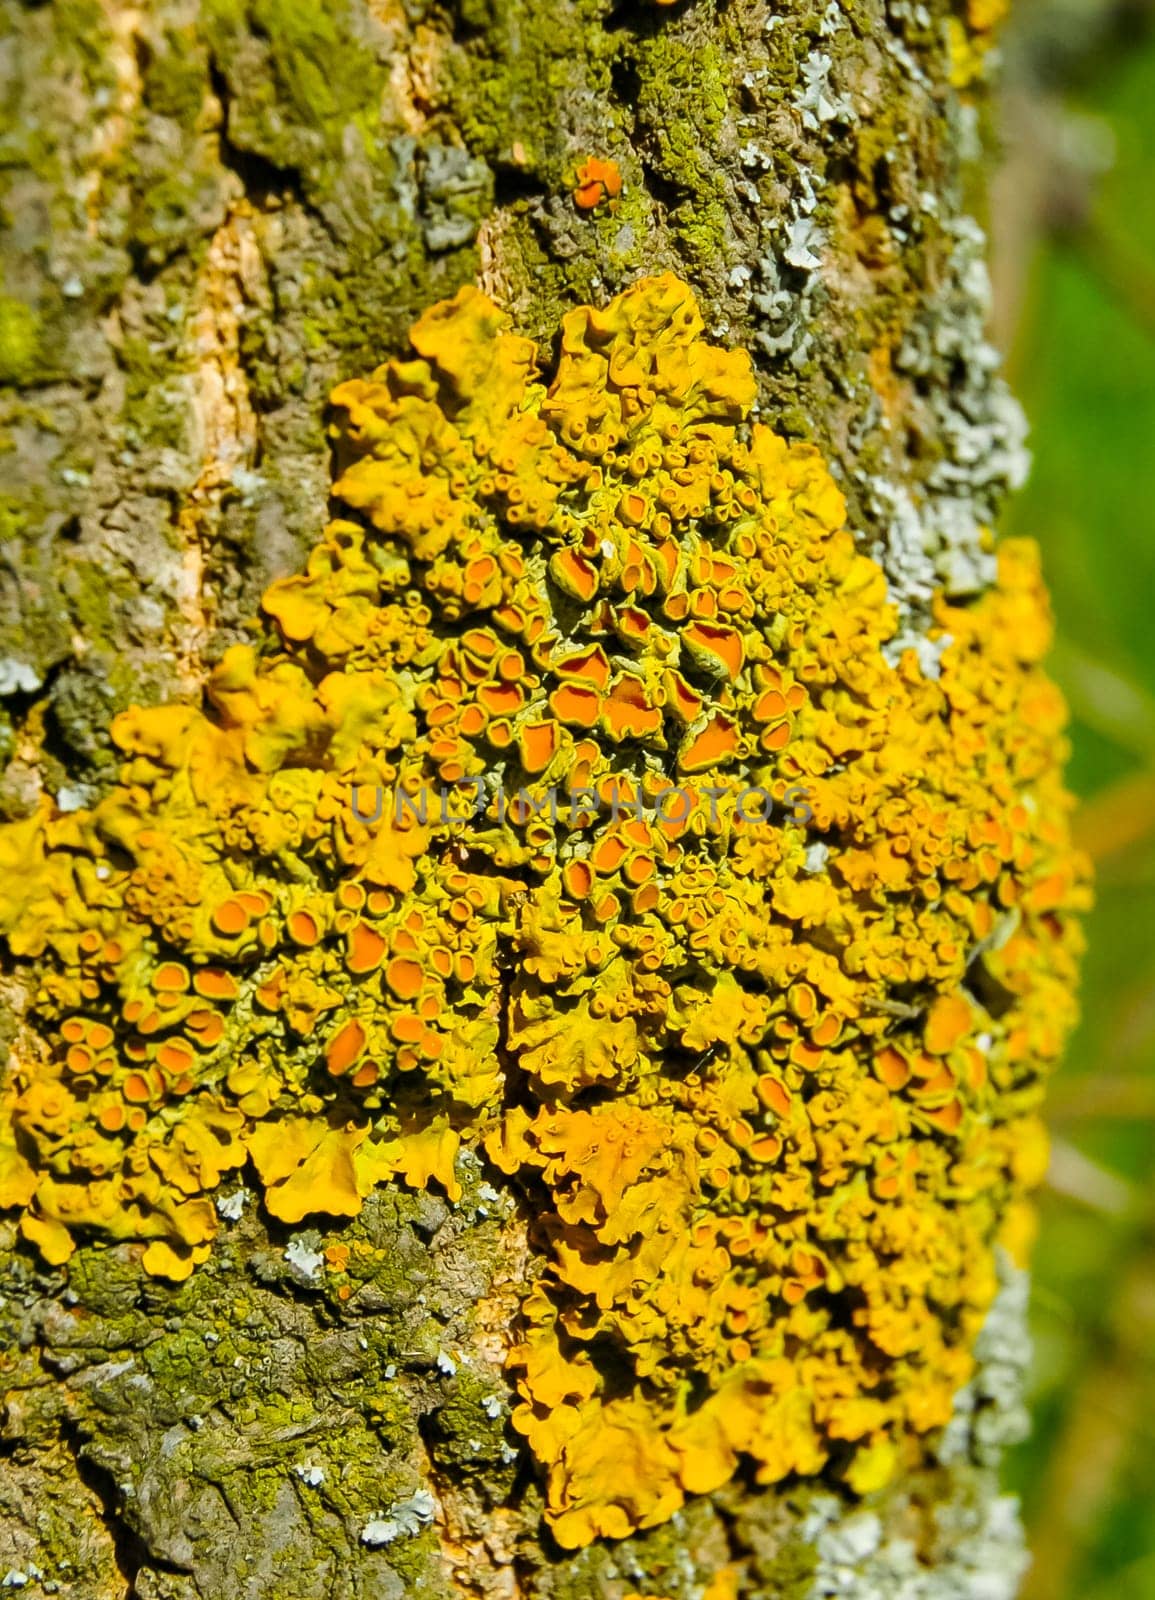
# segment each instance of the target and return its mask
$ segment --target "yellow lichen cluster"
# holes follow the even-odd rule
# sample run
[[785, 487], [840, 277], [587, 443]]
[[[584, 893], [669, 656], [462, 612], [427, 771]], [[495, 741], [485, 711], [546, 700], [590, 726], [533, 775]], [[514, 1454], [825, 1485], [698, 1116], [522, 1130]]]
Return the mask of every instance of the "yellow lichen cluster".
[[1010, 7], [1010, 0], [963, 0], [959, 14], [950, 16], [947, 21], [948, 78], [953, 88], [965, 90], [982, 81], [987, 73], [988, 58], [997, 42]]
[[897, 627], [884, 576], [844, 528], [844, 503], [818, 452], [751, 421], [752, 363], [708, 343], [691, 289], [668, 274], [566, 315], [553, 376], [485, 296], [468, 287], [415, 324], [412, 355], [335, 391], [339, 517], [299, 574], [271, 586], [265, 637], [230, 650], [211, 675], [205, 705], [130, 710], [112, 729], [124, 760], [119, 786], [88, 812], [43, 811], [0, 832], [1, 927], [15, 956], [36, 960], [35, 1020], [8, 1084], [0, 1144], [0, 1198], [50, 1262], [64, 1262], [83, 1231], [142, 1242], [145, 1269], [180, 1279], [209, 1251], [221, 1176], [251, 1162], [275, 1218], [355, 1214], [372, 1186], [390, 1176], [459, 1196], [454, 1160], [463, 1139], [530, 1195], [535, 1253], [511, 1364], [521, 1398], [513, 1420], [548, 1473], [548, 1519], [566, 1547], [656, 1524], [748, 1462], [760, 1482], [830, 1469], [862, 1492], [882, 1483], [918, 1437], [945, 1422], [993, 1289], [993, 1241], [1022, 1236], [1023, 1196], [1046, 1160], [1035, 1108], [1070, 1021], [1083, 865], [1071, 850], [1058, 764], [1064, 708], [1039, 667], [1049, 630], [1033, 546], [1005, 545], [997, 588], [964, 607], [937, 602], [941, 676], [883, 652]]

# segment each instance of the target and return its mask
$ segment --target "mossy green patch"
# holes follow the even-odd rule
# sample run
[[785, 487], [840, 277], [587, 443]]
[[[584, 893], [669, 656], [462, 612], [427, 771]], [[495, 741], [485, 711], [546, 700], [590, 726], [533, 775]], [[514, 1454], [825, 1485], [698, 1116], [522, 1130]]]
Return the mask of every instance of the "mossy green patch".
[[23, 497], [3, 493], [0, 497], [0, 545], [17, 537], [23, 532], [29, 522], [29, 504]]
[[10, 296], [1, 296], [0, 301], [0, 384], [21, 385], [31, 380], [37, 371], [41, 349], [41, 324], [36, 312], [23, 302]]
[[89, 92], [94, 94], [103, 89], [112, 89], [116, 82], [116, 70], [113, 52], [113, 36], [107, 11], [97, 0], [57, 0], [52, 8], [54, 44], [59, 51], [78, 60], [82, 67]]
[[694, 46], [664, 30], [637, 42], [634, 59], [638, 80], [637, 115], [641, 154], [668, 212], [668, 221], [687, 259], [703, 272], [723, 257], [728, 225], [718, 144], [729, 106], [728, 67], [716, 40]]
[[[564, 25], [552, 9], [532, 2], [490, 6], [479, 0], [473, 7], [475, 36], [469, 39], [469, 48], [450, 58], [448, 75], [453, 115], [469, 149], [493, 164], [512, 164], [556, 191], [562, 187], [567, 153], [558, 136], [561, 132], [556, 111], [558, 104], [578, 96], [610, 104], [613, 99], [611, 64], [618, 45], [605, 28], [598, 0], [578, 0], [568, 7]], [[580, 53], [573, 50], [574, 37], [583, 39]]]
[[339, 227], [347, 243], [404, 236], [403, 217], [396, 208], [396, 168], [390, 145], [399, 128], [393, 113], [394, 99], [389, 82], [390, 63], [378, 60], [363, 34], [364, 13], [341, 0], [209, 0], [201, 22], [212, 56], [227, 85], [227, 139], [234, 148], [259, 157], [287, 175], [296, 174], [309, 203], [326, 209], [326, 217]]
[[156, 114], [172, 118], [190, 131], [196, 124], [203, 109], [208, 81], [208, 53], [205, 44], [192, 26], [165, 29], [159, 48], [151, 55], [143, 71], [143, 89], [145, 104]]
[[196, 257], [198, 235], [205, 239], [216, 217], [220, 188], [219, 173], [213, 161], [201, 158], [202, 152], [193, 149], [186, 164], [155, 177], [142, 175], [135, 189], [130, 224], [133, 239], [154, 266], [162, 263], [171, 255], [185, 247]]
[[[484, 1473], [487, 1481], [492, 1483], [495, 1466], [509, 1468], [511, 1452], [505, 1444], [505, 1405], [491, 1383], [463, 1366], [450, 1381], [448, 1399], [433, 1412], [429, 1429], [433, 1436], [432, 1451], [438, 1463], [456, 1474]], [[512, 1480], [512, 1470], [505, 1474]]]
[[757, 1571], [767, 1590], [777, 1600], [805, 1600], [812, 1594], [818, 1567], [818, 1553], [815, 1546], [799, 1538], [790, 1538], [773, 1557], [757, 1562]]
[[136, 443], [149, 447], [179, 449], [185, 444], [188, 413], [187, 401], [179, 386], [180, 370], [171, 348], [138, 335], [125, 338], [120, 357], [126, 373], [124, 420]]

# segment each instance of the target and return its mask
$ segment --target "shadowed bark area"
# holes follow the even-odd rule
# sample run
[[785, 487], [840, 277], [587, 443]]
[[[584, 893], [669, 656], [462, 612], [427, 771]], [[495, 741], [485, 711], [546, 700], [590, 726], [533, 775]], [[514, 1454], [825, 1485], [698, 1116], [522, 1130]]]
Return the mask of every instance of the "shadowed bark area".
[[[963, 200], [981, 172], [981, 92], [950, 87], [980, 75], [985, 36], [942, 4], [721, 5], [471, 0], [444, 8], [414, 0], [61, 0], [49, 6], [3, 1], [0, 307], [0, 812], [25, 816], [45, 789], [67, 810], [92, 802], [117, 774], [108, 723], [125, 707], [199, 695], [205, 671], [249, 627], [267, 583], [300, 568], [323, 523], [330, 477], [324, 406], [331, 386], [400, 352], [415, 316], [465, 283], [478, 282], [528, 335], [549, 343], [566, 308], [604, 301], [645, 272], [671, 269], [694, 286], [712, 339], [754, 355], [761, 416], [784, 434], [816, 442], [837, 473], [861, 547], [881, 561], [902, 611], [902, 641], [924, 654], [931, 593], [969, 596], [989, 580], [989, 526], [1023, 469], [1020, 421], [985, 339], [984, 241]], [[542, 1530], [542, 1489], [510, 1418], [503, 1360], [524, 1274], [527, 1217], [465, 1156], [458, 1204], [386, 1185], [351, 1224], [296, 1231], [265, 1217], [251, 1195], [231, 1205], [211, 1259], [179, 1287], [144, 1277], [134, 1248], [90, 1245], [52, 1272], [0, 1221], [0, 1581], [73, 1600], [363, 1600], [463, 1596], [529, 1600], [794, 1600], [823, 1593], [872, 1600], [1011, 1595], [1022, 1562], [1015, 1510], [996, 1490], [998, 1448], [1019, 1430], [1024, 1281], [1010, 1265], [957, 1416], [926, 1471], [865, 1504], [812, 1483], [765, 1491], [738, 1479], [649, 1533], [567, 1554]], [[587, 161], [616, 162], [623, 187], [591, 208], [574, 200]], [[32, 980], [24, 969], [6, 979], [6, 1042], [14, 1038]], [[343, 1249], [339, 1286], [324, 1253]]]

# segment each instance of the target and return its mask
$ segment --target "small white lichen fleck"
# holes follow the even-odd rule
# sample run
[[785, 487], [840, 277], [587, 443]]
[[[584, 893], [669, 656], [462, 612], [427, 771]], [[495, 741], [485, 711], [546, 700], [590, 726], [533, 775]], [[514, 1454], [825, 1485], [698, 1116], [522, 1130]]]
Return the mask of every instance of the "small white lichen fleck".
[[437, 1510], [437, 1501], [427, 1489], [419, 1489], [405, 1499], [394, 1503], [388, 1511], [370, 1520], [362, 1530], [361, 1539], [363, 1543], [373, 1546], [385, 1545], [400, 1537], [413, 1537], [421, 1531], [422, 1526], [432, 1522]]
[[803, 270], [813, 270], [820, 266], [822, 260], [815, 250], [821, 247], [822, 235], [815, 223], [808, 217], [798, 217], [790, 223], [788, 242], [783, 254], [786, 263]]
[[824, 868], [829, 855], [829, 847], [819, 840], [807, 848], [805, 859], [805, 870], [812, 873], [819, 872]]
[[79, 784], [75, 785], [66, 785], [59, 788], [56, 795], [56, 802], [60, 811], [67, 813], [79, 810], [91, 804], [94, 797], [94, 791], [88, 785]]
[[307, 1280], [314, 1282], [319, 1280], [324, 1261], [324, 1257], [320, 1251], [312, 1247], [304, 1235], [297, 1235], [291, 1239], [284, 1252], [285, 1259], [296, 1272]]
[[215, 1203], [219, 1214], [229, 1222], [238, 1222], [248, 1198], [248, 1191], [243, 1187], [231, 1193], [217, 1198]]
[[41, 674], [31, 665], [15, 657], [0, 658], [0, 697], [17, 693], [31, 693], [40, 688], [43, 681]]
[[829, 55], [813, 50], [801, 64], [800, 72], [805, 84], [805, 91], [800, 102], [804, 126], [814, 132], [821, 124], [835, 120], [853, 122], [853, 108], [832, 90], [829, 80], [832, 61]]
[[822, 1553], [827, 1560], [854, 1566], [876, 1551], [881, 1541], [882, 1525], [878, 1516], [872, 1513], [863, 1513], [847, 1518], [825, 1532], [822, 1543]]
[[241, 503], [245, 508], [252, 506], [266, 485], [266, 480], [260, 473], [239, 465], [232, 468], [231, 481], [234, 488], [239, 492]]
[[324, 1473], [323, 1468], [311, 1462], [304, 1462], [294, 1465], [293, 1470], [300, 1480], [310, 1487], [315, 1488], [320, 1486], [324, 1481]]

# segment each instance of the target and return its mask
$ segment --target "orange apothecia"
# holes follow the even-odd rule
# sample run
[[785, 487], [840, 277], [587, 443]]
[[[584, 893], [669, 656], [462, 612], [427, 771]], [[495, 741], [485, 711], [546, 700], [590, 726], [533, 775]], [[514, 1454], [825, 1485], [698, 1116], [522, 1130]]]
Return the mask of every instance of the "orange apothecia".
[[[180, 1280], [212, 1249], [215, 1188], [248, 1161], [273, 1217], [354, 1216], [372, 1186], [390, 1178], [460, 1196], [454, 1161], [462, 1142], [534, 1198], [538, 1263], [509, 1360], [520, 1397], [513, 1420], [547, 1475], [547, 1519], [564, 1547], [655, 1525], [747, 1464], [759, 1482], [832, 1471], [863, 1492], [883, 1483], [947, 1417], [994, 1289], [994, 1244], [1023, 1238], [1024, 1196], [1047, 1159], [1036, 1108], [1071, 1021], [1086, 867], [1069, 843], [1060, 697], [1039, 668], [1050, 630], [1034, 546], [1004, 544], [996, 586], [967, 605], [935, 602], [941, 675], [885, 651], [898, 626], [884, 576], [846, 530], [844, 502], [817, 450], [750, 420], [755, 385], [749, 356], [712, 346], [688, 285], [667, 274], [565, 315], [555, 371], [475, 288], [428, 310], [412, 329], [413, 354], [335, 390], [338, 517], [299, 573], [269, 588], [263, 636], [231, 649], [210, 675], [204, 704], [133, 708], [114, 722], [121, 781], [90, 810], [62, 814], [51, 804], [0, 831], [1, 929], [15, 958], [38, 964], [33, 1011], [43, 1048], [22, 1052], [7, 1080], [0, 1123], [0, 1200], [49, 1262], [65, 1263], [79, 1236], [142, 1241], [145, 1270]], [[467, 825], [418, 814], [422, 790], [476, 782], [487, 810]], [[769, 817], [730, 804], [753, 784], [784, 803]], [[579, 790], [630, 804], [567, 809]], [[413, 799], [374, 820], [373, 793]], [[689, 803], [654, 809], [672, 782]], [[802, 786], [810, 819], [786, 802]]]
[[615, 201], [623, 189], [621, 174], [616, 161], [596, 158], [587, 159], [577, 170], [573, 197], [576, 205], [583, 210], [593, 210], [604, 200]]

